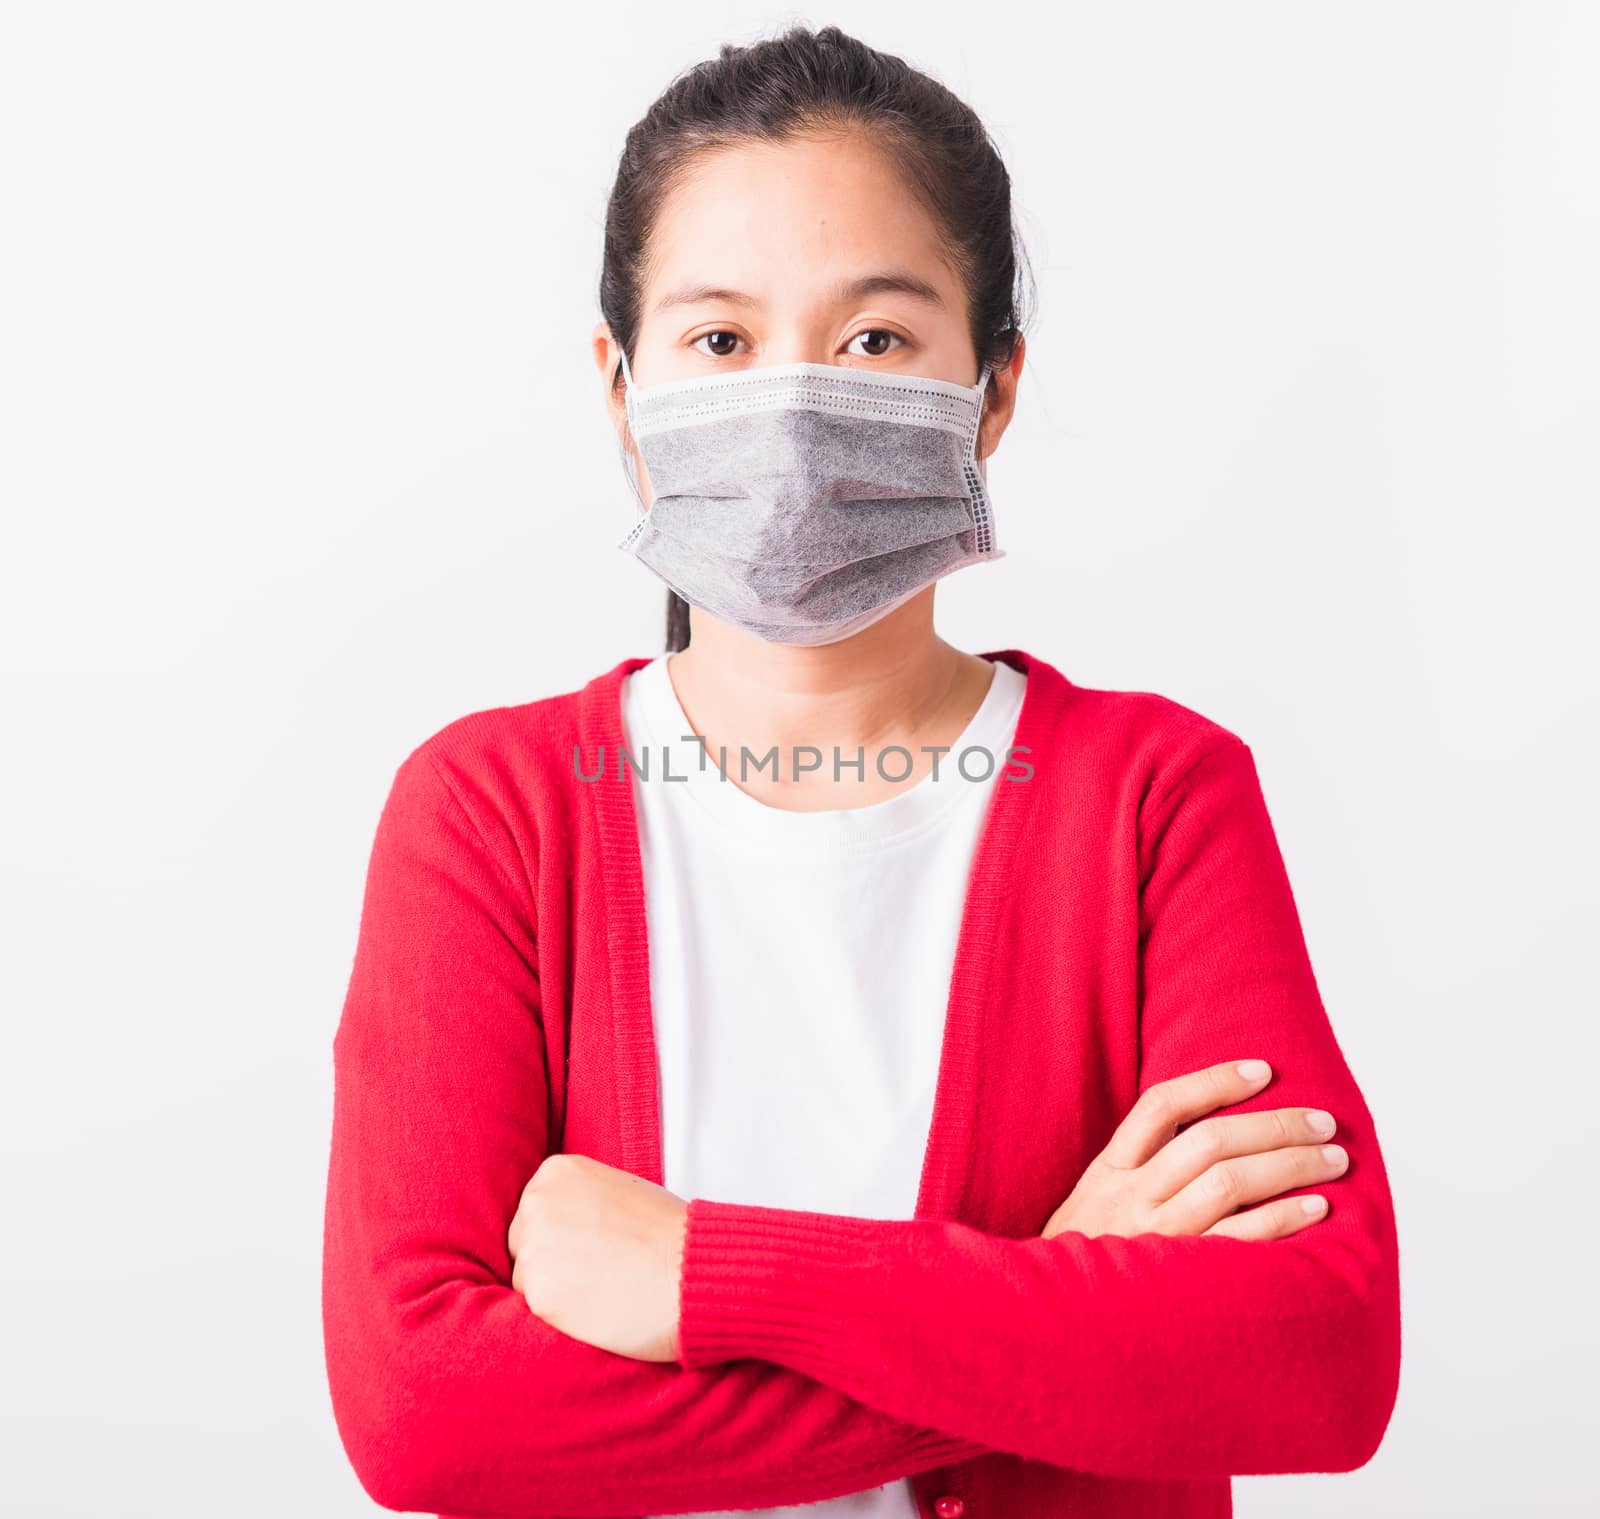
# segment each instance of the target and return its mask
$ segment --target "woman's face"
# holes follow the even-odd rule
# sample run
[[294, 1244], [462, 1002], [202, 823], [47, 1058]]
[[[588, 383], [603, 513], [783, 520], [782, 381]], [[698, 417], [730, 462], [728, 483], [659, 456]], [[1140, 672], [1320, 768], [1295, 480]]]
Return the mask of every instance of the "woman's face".
[[[703, 156], [664, 202], [652, 236], [638, 339], [629, 365], [637, 386], [801, 361], [976, 384], [980, 366], [971, 341], [965, 289], [940, 248], [934, 222], [889, 160], [856, 132], [718, 150]], [[1013, 363], [992, 376], [978, 446], [980, 458], [991, 453], [1011, 413], [1023, 353], [1020, 338]], [[620, 359], [603, 321], [595, 330], [595, 360], [608, 380]], [[626, 438], [620, 386], [607, 397], [620, 436]], [[642, 461], [639, 480], [649, 498]]]

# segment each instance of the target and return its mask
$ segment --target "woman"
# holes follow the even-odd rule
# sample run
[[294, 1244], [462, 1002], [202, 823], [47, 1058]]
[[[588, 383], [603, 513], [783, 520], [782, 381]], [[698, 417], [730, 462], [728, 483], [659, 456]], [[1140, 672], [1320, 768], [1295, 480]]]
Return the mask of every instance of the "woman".
[[577, 691], [462, 717], [402, 763], [376, 833], [354, 969], [337, 1036], [323, 1315], [335, 1414], [356, 1473], [380, 1505], [467, 1515], [655, 1515], [797, 1508], [882, 1519], [1229, 1514], [1231, 1474], [1354, 1469], [1377, 1449], [1397, 1391], [1399, 1326], [1395, 1222], [1373, 1123], [1324, 1013], [1249, 747], [1221, 725], [1156, 694], [1084, 688], [1026, 651], [961, 652], [933, 631], [936, 581], [1000, 554], [986, 483], [1023, 371], [1008, 179], [979, 122], [940, 85], [839, 32], [795, 29], [680, 76], [629, 136], [609, 210], [596, 357], [642, 515], [623, 543], [670, 587], [668, 653], [624, 660]]

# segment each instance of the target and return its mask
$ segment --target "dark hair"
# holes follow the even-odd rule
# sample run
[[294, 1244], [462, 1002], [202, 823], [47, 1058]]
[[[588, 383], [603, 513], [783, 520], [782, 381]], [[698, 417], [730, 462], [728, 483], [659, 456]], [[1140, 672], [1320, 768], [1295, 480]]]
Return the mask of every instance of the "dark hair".
[[[602, 315], [632, 363], [638, 333], [647, 244], [664, 199], [699, 153], [741, 140], [778, 141], [813, 130], [861, 127], [894, 159], [941, 229], [945, 250], [967, 289], [972, 339], [979, 360], [999, 369], [1010, 362], [1023, 319], [1018, 237], [1013, 224], [1009, 175], [977, 114], [946, 87], [896, 56], [876, 50], [836, 28], [796, 27], [749, 45], [725, 44], [718, 55], [680, 73], [628, 133], [607, 205], [599, 298]], [[688, 604], [669, 590], [665, 646], [670, 653], [688, 646]]]

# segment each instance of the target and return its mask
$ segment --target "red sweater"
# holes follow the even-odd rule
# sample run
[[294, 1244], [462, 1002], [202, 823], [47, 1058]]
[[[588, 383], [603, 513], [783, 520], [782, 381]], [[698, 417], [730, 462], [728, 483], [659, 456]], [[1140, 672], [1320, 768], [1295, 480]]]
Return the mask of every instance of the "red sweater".
[[[642, 878], [630, 780], [618, 766], [621, 680], [647, 660], [629, 657], [574, 692], [462, 716], [427, 739], [401, 763], [376, 829], [352, 973], [333, 1045], [334, 1113], [326, 1215], [322, 1317], [336, 1426], [362, 1486], [382, 1507], [466, 1516], [648, 1516], [809, 1503], [912, 1475], [924, 1519], [1194, 1519], [1231, 1513], [1229, 1474], [1349, 1471], [1375, 1454], [1396, 1400], [1400, 1347], [1397, 1246], [1389, 1189], [1372, 1119], [1325, 1014], [1250, 748], [1224, 727], [1158, 694], [1082, 688], [1037, 656], [991, 651], [1029, 675], [1017, 736], [1034, 774], [995, 786], [969, 883], [945, 1021], [935, 1103], [914, 1217], [880, 1220], [690, 1199], [682, 1284], [681, 1365], [638, 1361], [578, 1342], [535, 1316], [512, 1286], [507, 1233], [522, 1187], [550, 1151], [583, 1153], [660, 1183], [662, 1172]], [[1293, 1236], [1264, 1243], [1213, 1237], [1038, 1235], [1145, 1086], [1218, 1061], [1265, 1057], [1275, 1077], [1234, 1111], [1306, 1104], [1330, 1109], [1351, 1162], [1341, 1178], [1318, 1186], [1330, 1214]]]

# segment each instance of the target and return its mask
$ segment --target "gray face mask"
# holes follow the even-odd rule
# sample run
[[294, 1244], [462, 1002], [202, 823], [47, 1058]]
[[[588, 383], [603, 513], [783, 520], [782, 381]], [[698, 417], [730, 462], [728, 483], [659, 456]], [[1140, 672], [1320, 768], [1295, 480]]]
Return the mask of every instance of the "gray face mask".
[[[982, 398], [991, 372], [987, 363], [974, 387], [929, 378], [799, 362], [636, 387], [623, 354], [628, 420], [654, 491], [653, 501], [617, 547], [629, 550], [688, 603], [770, 642], [812, 646], [836, 642], [877, 621], [931, 583], [964, 566], [1005, 556], [995, 544], [984, 466], [975, 453]], [[644, 506], [632, 455], [623, 447], [623, 462], [637, 501]]]

